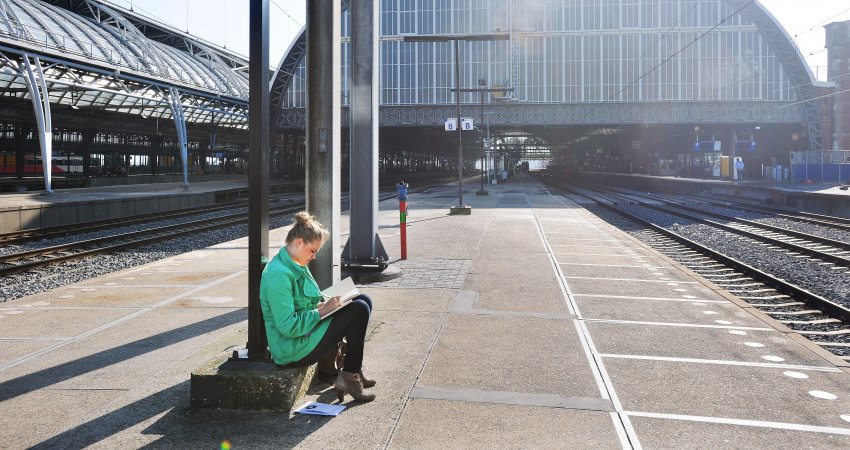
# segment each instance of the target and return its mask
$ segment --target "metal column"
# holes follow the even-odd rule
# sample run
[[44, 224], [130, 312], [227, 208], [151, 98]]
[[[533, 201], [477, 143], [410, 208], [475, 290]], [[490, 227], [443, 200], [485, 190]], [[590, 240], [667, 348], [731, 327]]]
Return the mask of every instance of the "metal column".
[[179, 149], [182, 163], [182, 169], [184, 182], [183, 187], [189, 188], [188, 177], [188, 156], [186, 126], [185, 118], [180, 100], [179, 92], [174, 88], [170, 88], [170, 98], [172, 113], [177, 133]]
[[308, 98], [306, 132], [306, 169], [305, 190], [307, 211], [314, 215], [330, 232], [329, 240], [324, 245], [314, 261], [310, 263], [310, 271], [321, 288], [327, 288], [340, 278], [340, 252], [338, 248], [340, 237], [340, 211], [341, 207], [340, 192], [341, 177], [340, 168], [340, 90], [341, 84], [340, 61], [341, 3], [337, 0], [312, 0], [307, 2], [307, 45], [306, 58]]
[[265, 358], [267, 340], [260, 302], [260, 285], [262, 273], [269, 255], [268, 227], [268, 172], [266, 168], [268, 164], [269, 132], [269, 0], [250, 0], [249, 39], [249, 134], [250, 143], [249, 163], [249, 260], [248, 267], [249, 275], [248, 359], [256, 360]]
[[23, 54], [23, 63], [26, 74], [25, 78], [34, 108], [39, 135], [39, 141], [41, 153], [45, 188], [45, 192], [52, 194], [52, 124], [49, 101], [49, 96], [39, 57], [34, 57], [34, 69], [28, 53]]
[[386, 267], [388, 258], [378, 235], [378, 209], [379, 101], [379, 0], [356, 0], [351, 3], [351, 63], [350, 132], [350, 208], [351, 212], [350, 235], [343, 257], [349, 260], [345, 262], [350, 267], [368, 266], [382, 269]]

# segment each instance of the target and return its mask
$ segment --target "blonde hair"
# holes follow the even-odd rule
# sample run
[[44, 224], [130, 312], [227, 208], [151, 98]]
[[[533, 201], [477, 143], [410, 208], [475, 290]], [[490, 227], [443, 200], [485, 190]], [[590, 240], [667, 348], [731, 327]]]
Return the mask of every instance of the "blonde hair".
[[313, 216], [305, 211], [295, 214], [293, 221], [294, 226], [290, 229], [285, 240], [287, 245], [297, 238], [301, 238], [306, 243], [318, 241], [324, 243], [329, 237], [329, 232]]

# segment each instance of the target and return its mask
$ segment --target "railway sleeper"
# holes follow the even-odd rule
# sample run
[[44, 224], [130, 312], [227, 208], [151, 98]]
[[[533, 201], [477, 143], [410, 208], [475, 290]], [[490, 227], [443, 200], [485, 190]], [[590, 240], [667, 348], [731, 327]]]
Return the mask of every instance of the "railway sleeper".
[[799, 330], [795, 330], [795, 332], [802, 335], [821, 336], [835, 336], [846, 335], [850, 334], [850, 329], [839, 329], [841, 330], [821, 331], [813, 331]]
[[[811, 341], [814, 343], [822, 346], [831, 347], [837, 347], [850, 348], [850, 343], [835, 342], [819, 341]], [[842, 331], [844, 330], [839, 330]]]
[[787, 302], [789, 303], [773, 304], [751, 304], [751, 306], [755, 307], [764, 308], [785, 307], [798, 306], [802, 306], [806, 305], [805, 303], [801, 302]]
[[784, 311], [762, 311], [766, 314], [771, 315], [786, 315], [791, 316], [811, 314], [823, 314], [823, 312], [819, 310], [805, 310], [801, 311], [788, 312]]
[[826, 319], [822, 319], [814, 320], [809, 321], [779, 320], [779, 322], [784, 324], [803, 325], [812, 325], [834, 323], [840, 323], [841, 321], [837, 319], [831, 318]]

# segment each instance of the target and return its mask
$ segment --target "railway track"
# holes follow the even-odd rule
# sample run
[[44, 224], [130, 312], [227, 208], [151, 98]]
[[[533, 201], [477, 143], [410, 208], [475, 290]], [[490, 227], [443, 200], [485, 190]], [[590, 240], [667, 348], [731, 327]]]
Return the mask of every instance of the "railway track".
[[[96, 255], [107, 254], [166, 241], [183, 236], [197, 234], [247, 223], [247, 213], [243, 210], [216, 217], [185, 221], [174, 224], [153, 227], [96, 238], [75, 240], [71, 242], [23, 251], [19, 251], [0, 256], [0, 277], [6, 277]], [[65, 227], [48, 230], [44, 236], [32, 235], [28, 234], [19, 238], [25, 241], [105, 229], [113, 227], [149, 223], [155, 219], [150, 217], [136, 218], [111, 225], [107, 223], [84, 224], [78, 227]], [[304, 208], [303, 196], [289, 194], [273, 199], [271, 203], [289, 203], [282, 206], [269, 208], [269, 216], [273, 217], [297, 212]], [[242, 208], [246, 206], [243, 202], [233, 202], [221, 206], [206, 208], [198, 208], [182, 213], [168, 214], [165, 218], [178, 218], [197, 214], [223, 211]], [[379, 201], [394, 198], [395, 194], [385, 190], [379, 196]], [[437, 184], [442, 184], [446, 180], [439, 180], [418, 187], [426, 189]], [[343, 200], [347, 199], [347, 194], [343, 194]], [[22, 241], [6, 241], [17, 243]]]
[[553, 184], [557, 188], [592, 200], [593, 204], [583, 206], [611, 223], [635, 235], [658, 251], [673, 259], [804, 336], [842, 358], [850, 362], [850, 309], [845, 304], [830, 299], [802, 287], [794, 281], [775, 275], [655, 223], [627, 210], [640, 202], [635, 196], [616, 193], [592, 192], [586, 189]]

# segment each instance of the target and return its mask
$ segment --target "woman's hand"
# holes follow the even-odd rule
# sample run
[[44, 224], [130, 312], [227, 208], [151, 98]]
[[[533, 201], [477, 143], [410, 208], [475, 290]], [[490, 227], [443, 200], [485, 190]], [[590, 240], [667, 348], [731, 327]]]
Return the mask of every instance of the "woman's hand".
[[324, 302], [321, 302], [317, 305], [320, 316], [322, 316], [330, 312], [339, 307], [340, 297], [336, 296], [331, 298]]

